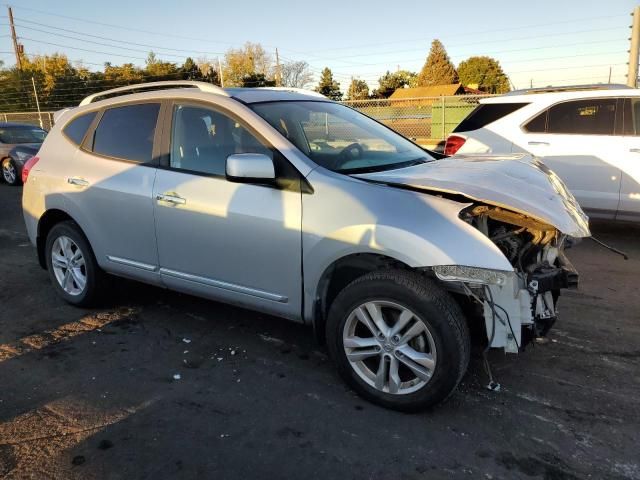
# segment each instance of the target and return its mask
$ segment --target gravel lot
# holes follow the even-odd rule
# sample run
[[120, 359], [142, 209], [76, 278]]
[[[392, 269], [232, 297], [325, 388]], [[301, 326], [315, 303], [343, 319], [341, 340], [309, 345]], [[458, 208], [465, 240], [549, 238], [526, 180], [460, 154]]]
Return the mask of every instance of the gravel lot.
[[25, 235], [20, 204], [21, 189], [1, 185], [0, 195], [0, 478], [225, 478], [358, 478], [387, 479], [449, 478], [640, 479], [640, 228], [627, 225], [594, 225], [595, 235], [630, 253], [628, 262], [588, 240], [568, 253], [581, 275], [581, 288], [562, 296], [561, 317], [547, 342], [516, 356], [492, 352], [491, 358], [502, 392], [489, 393], [479, 358], [472, 358], [470, 369], [457, 393], [444, 405], [423, 414], [407, 415], [378, 408], [356, 397], [337, 376], [322, 347], [315, 345], [310, 329], [275, 318], [122, 280], [110, 304], [97, 311], [72, 308], [57, 298]]

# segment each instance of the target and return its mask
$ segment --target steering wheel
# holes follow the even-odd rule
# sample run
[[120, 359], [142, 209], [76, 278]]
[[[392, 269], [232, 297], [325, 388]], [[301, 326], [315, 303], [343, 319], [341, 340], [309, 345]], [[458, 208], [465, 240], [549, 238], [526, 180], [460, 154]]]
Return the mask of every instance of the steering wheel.
[[342, 164], [347, 162], [351, 160], [361, 159], [364, 155], [364, 149], [359, 143], [355, 142], [350, 144], [341, 150], [339, 154], [336, 156], [336, 160], [334, 163], [333, 168], [336, 169]]

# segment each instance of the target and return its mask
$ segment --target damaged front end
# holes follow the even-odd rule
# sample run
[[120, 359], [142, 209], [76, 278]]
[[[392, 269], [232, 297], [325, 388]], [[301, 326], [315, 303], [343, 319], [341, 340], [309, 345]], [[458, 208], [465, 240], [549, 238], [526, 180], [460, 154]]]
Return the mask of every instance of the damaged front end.
[[568, 238], [554, 227], [525, 215], [494, 206], [476, 204], [461, 212], [461, 218], [479, 230], [497, 246], [513, 266], [513, 272], [496, 271], [456, 266], [433, 266], [434, 274], [442, 281], [455, 282], [462, 291], [476, 302], [485, 321], [487, 337], [491, 348], [504, 348], [505, 351], [515, 353], [521, 350], [533, 339], [545, 336], [557, 319], [557, 302], [561, 289], [578, 287], [578, 274], [564, 254], [564, 249], [568, 243]]

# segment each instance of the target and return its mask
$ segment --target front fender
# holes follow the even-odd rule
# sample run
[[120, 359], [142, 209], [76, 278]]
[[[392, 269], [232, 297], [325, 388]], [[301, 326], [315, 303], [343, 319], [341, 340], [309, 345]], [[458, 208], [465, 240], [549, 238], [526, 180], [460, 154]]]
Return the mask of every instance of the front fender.
[[313, 302], [317, 297], [318, 284], [324, 272], [336, 261], [346, 256], [359, 253], [372, 253], [393, 258], [411, 267], [425, 267], [439, 265], [466, 265], [482, 268], [512, 271], [513, 267], [494, 243], [479, 231], [459, 218], [460, 211], [468, 205], [427, 194], [359, 181], [345, 176], [314, 171], [308, 178], [314, 189], [314, 195], [303, 195], [303, 257], [305, 300], [305, 318], [311, 311]]

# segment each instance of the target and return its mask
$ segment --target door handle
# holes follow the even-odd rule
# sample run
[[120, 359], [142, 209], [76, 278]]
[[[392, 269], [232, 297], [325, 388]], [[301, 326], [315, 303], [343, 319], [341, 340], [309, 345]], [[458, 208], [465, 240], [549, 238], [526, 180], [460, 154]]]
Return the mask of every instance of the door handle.
[[640, 153], [640, 148], [632, 148], [628, 150], [630, 151], [628, 152], [636, 153]]
[[186, 199], [174, 194], [159, 194], [156, 196], [156, 200], [169, 203], [176, 205], [181, 205], [186, 204]]
[[536, 145], [547, 146], [551, 145], [547, 142], [539, 141], [530, 141], [529, 140], [528, 145]]
[[78, 177], [71, 177], [67, 179], [67, 182], [72, 185], [81, 186], [86, 186], [90, 185], [88, 181], [82, 178]]

